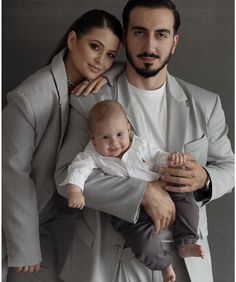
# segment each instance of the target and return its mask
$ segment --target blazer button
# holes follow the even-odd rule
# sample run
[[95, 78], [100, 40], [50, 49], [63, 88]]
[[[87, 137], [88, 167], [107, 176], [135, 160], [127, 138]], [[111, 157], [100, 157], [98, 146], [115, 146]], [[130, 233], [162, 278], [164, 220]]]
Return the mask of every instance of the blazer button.
[[117, 244], [113, 246], [114, 251], [119, 252], [121, 251], [121, 246], [118, 244]]

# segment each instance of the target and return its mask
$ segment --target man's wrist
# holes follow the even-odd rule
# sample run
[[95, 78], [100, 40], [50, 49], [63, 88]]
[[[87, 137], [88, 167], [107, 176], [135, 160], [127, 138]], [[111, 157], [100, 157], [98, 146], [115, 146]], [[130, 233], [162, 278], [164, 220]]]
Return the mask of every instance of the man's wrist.
[[207, 176], [206, 180], [204, 184], [200, 189], [201, 192], [209, 192], [211, 188], [212, 185], [210, 176], [206, 170], [205, 170], [207, 174]]

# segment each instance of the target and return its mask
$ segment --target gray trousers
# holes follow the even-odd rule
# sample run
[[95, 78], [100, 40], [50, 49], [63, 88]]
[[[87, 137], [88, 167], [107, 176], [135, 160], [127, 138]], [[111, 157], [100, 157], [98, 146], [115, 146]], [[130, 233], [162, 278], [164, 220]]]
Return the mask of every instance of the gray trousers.
[[[139, 261], [152, 270], [163, 270], [171, 264], [171, 256], [168, 251], [163, 248], [162, 243], [157, 233], [154, 233], [154, 227], [151, 219], [142, 208], [138, 220], [135, 224], [132, 224], [114, 217], [112, 219], [112, 224], [115, 229], [122, 234], [127, 244], [132, 250]], [[176, 219], [173, 228], [173, 238], [177, 249], [180, 245], [187, 244], [194, 244], [199, 238], [198, 234], [199, 212], [199, 208], [193, 199], [188, 194], [170, 193], [171, 197], [175, 204], [176, 210]]]

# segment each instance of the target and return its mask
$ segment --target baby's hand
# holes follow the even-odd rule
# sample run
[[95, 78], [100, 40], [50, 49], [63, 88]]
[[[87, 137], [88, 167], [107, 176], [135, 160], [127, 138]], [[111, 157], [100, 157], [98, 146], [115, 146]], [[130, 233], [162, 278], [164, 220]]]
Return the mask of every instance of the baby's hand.
[[85, 205], [85, 199], [80, 188], [81, 187], [79, 187], [75, 185], [69, 184], [67, 185], [68, 191], [68, 206], [72, 208], [76, 208], [83, 209], [83, 208]]
[[170, 167], [182, 167], [184, 168], [185, 163], [186, 165], [187, 158], [186, 154], [181, 152], [174, 152], [170, 154], [167, 160], [167, 165]]
[[16, 272], [25, 272], [23, 273], [30, 272], [28, 273], [38, 272], [40, 269], [40, 264], [35, 264], [37, 265], [25, 266], [16, 267]]

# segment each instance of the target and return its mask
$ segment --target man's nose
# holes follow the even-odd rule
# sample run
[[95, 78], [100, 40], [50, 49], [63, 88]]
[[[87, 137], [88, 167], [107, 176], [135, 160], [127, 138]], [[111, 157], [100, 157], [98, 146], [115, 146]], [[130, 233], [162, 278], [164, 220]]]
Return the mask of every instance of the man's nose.
[[155, 53], [156, 47], [156, 42], [154, 38], [152, 38], [154, 37], [150, 35], [146, 38], [145, 45], [145, 51], [150, 54], [153, 53]]

